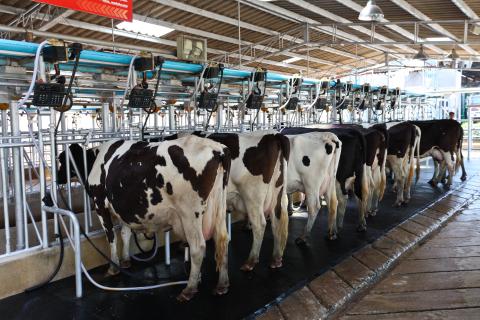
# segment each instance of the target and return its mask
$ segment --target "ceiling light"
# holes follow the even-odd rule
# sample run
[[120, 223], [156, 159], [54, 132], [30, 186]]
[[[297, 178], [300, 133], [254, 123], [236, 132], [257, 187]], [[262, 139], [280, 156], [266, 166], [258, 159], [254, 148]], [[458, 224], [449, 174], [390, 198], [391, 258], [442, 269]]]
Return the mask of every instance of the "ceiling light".
[[137, 20], [134, 19], [132, 22], [123, 21], [115, 26], [119, 29], [151, 36], [157, 37], [161, 37], [175, 30], [173, 29], [158, 25]]
[[413, 59], [426, 61], [427, 59], [428, 61], [428, 57], [425, 53], [423, 47], [423, 45], [421, 45], [419, 50], [415, 55], [413, 58]]
[[381, 21], [384, 17], [384, 16], [383, 12], [379, 6], [377, 6], [374, 0], [369, 0], [366, 5], [361, 11], [359, 15], [358, 19], [362, 21]]
[[454, 47], [451, 52], [447, 57], [449, 60], [456, 60], [460, 58]]
[[288, 64], [291, 63], [296, 62], [302, 60], [302, 58], [298, 57], [293, 57], [282, 61], [282, 63]]
[[429, 37], [425, 38], [426, 41], [433, 42], [445, 42], [454, 41], [451, 38], [447, 37]]

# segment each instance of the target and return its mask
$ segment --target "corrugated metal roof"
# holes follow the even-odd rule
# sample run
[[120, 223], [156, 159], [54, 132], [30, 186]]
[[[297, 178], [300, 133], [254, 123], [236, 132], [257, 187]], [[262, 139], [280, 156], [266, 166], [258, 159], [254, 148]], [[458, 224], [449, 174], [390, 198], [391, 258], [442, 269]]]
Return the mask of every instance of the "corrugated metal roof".
[[[301, 26], [302, 22], [291, 19], [296, 14], [320, 23], [331, 24], [337, 22], [304, 8], [297, 3], [284, 0], [271, 1], [267, 4], [295, 13], [288, 15], [277, 14], [270, 10], [261, 10], [254, 4], [248, 4], [249, 0], [243, 0], [239, 3], [234, 0], [176, 0], [177, 2], [191, 6], [198, 10], [190, 12], [177, 8], [169, 1], [155, 0], [134, 0], [134, 13], [143, 16], [190, 28], [189, 32], [177, 30], [161, 38], [175, 42], [177, 35], [188, 34], [201, 37], [197, 33], [206, 32], [211, 35], [207, 37], [209, 48], [224, 52], [236, 52], [238, 48], [239, 27], [235, 22], [238, 18], [238, 9], [240, 5], [240, 21], [258, 27], [253, 30], [249, 26], [240, 28], [241, 42], [255, 43], [271, 38], [272, 33], [287, 33]], [[367, 46], [357, 45], [333, 45], [329, 47], [346, 52], [340, 55], [324, 49], [319, 45], [308, 50], [292, 51], [296, 54], [309, 55], [311, 61], [301, 60], [291, 64], [319, 70], [332, 70], [332, 65], [319, 63], [319, 59], [326, 60], [338, 64], [363, 66], [366, 61], [360, 61], [361, 58], [371, 59], [371, 63], [384, 61], [383, 54]], [[108, 28], [112, 27], [112, 20], [82, 12], [76, 12], [64, 20], [60, 19], [57, 25], [48, 30], [52, 32], [108, 41], [114, 41], [131, 44], [134, 51], [136, 46], [142, 46], [175, 51], [175, 46], [148, 41], [117, 35], [81, 27], [68, 25], [68, 21], [84, 22]], [[449, 0], [411, 0], [407, 2], [432, 19], [467, 19], [466, 15], [454, 4]], [[344, 19], [358, 23], [358, 12], [341, 1], [327, 0], [308, 0], [307, 2]], [[387, 19], [393, 22], [406, 21], [418, 21], [417, 17], [390, 1], [376, 1], [382, 9]], [[291, 68], [275, 65], [291, 56], [283, 54], [266, 58], [272, 62], [256, 62], [251, 65], [262, 65], [269, 69], [286, 72], [296, 72]], [[14, 11], [21, 9], [25, 10], [39, 4], [32, 1], [22, 0], [0, 0], [1, 5], [9, 7]], [[409, 39], [386, 26], [376, 26], [376, 33], [395, 41], [405, 42]], [[367, 41], [371, 36], [349, 26], [341, 26], [338, 30]], [[310, 41], [321, 42], [331, 42], [332, 36], [323, 32], [311, 30]], [[441, 36], [440, 32], [422, 26], [418, 31], [421, 38]], [[459, 25], [451, 25], [443, 23], [443, 27], [459, 38], [463, 37], [463, 28]], [[480, 1], [476, 0], [463, 0], [476, 14], [480, 16]], [[0, 19], [3, 24], [9, 24], [16, 18], [16, 14], [0, 12]], [[230, 19], [230, 23], [211, 17], [199, 14], [201, 9]], [[46, 5], [41, 9], [42, 14], [54, 14], [57, 10]], [[392, 52], [403, 52], [404, 50], [391, 44], [383, 45]], [[37, 28], [43, 23], [39, 20], [32, 20], [30, 25], [24, 26]], [[413, 25], [402, 25], [401, 27], [410, 33], [414, 32]], [[436, 47], [449, 51], [453, 46], [445, 44]], [[283, 43], [271, 41], [272, 48], [280, 48]], [[352, 0], [363, 8], [367, 0]], [[469, 33], [469, 39], [480, 41], [480, 37]], [[456, 49], [460, 55], [470, 54], [461, 48]], [[258, 55], [262, 56], [270, 52], [256, 49]], [[470, 45], [475, 50], [480, 50], [480, 45]], [[209, 53], [209, 60], [219, 54]], [[228, 61], [239, 61], [233, 55]], [[359, 58], [347, 55], [356, 54]], [[436, 52], [426, 49], [431, 54]], [[18, 40], [19, 36], [11, 35]], [[113, 25], [119, 23], [113, 20]], [[410, 46], [416, 49], [419, 46]]]

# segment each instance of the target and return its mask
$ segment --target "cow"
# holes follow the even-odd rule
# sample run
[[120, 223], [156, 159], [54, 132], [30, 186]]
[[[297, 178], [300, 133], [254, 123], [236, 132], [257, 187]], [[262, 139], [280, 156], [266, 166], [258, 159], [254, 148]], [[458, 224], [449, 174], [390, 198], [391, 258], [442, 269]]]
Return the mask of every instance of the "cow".
[[409, 122], [401, 122], [399, 123], [387, 123], [389, 139], [387, 154], [387, 163], [394, 176], [394, 190], [397, 195], [394, 205], [398, 207], [409, 202], [411, 195], [410, 195], [414, 172], [415, 160], [416, 157], [416, 180], [418, 180], [420, 169], [419, 161], [420, 149], [421, 131], [419, 127]]
[[275, 131], [259, 131], [248, 133], [213, 133], [194, 131], [196, 132], [182, 132], [177, 135], [166, 137], [166, 139], [174, 139], [178, 136], [192, 134], [219, 142], [230, 148], [232, 161], [230, 175], [230, 180], [227, 191], [227, 207], [229, 211], [233, 211], [247, 217], [251, 225], [253, 236], [253, 241], [249, 257], [241, 267], [242, 271], [252, 271], [259, 260], [259, 256], [266, 225], [266, 219], [270, 217], [274, 240], [273, 254], [270, 268], [280, 268], [282, 264], [282, 259], [288, 236], [288, 218], [286, 190], [285, 185], [290, 148], [288, 138]]
[[386, 186], [386, 173], [385, 166], [388, 141], [388, 133], [385, 124], [375, 124], [368, 127], [364, 127], [356, 124], [330, 124], [326, 125], [316, 125], [316, 127], [325, 128], [349, 128], [357, 130], [364, 136], [366, 146], [365, 151], [366, 177], [368, 185], [366, 216], [370, 215], [372, 216], [376, 215], [378, 208], [378, 203], [383, 197]]
[[330, 129], [311, 127], [291, 127], [285, 128], [280, 132], [286, 135], [294, 135], [312, 132], [330, 132], [336, 135], [342, 143], [342, 150], [340, 156], [336, 178], [336, 193], [338, 201], [337, 212], [337, 229], [342, 229], [343, 225], [343, 219], [345, 212], [348, 199], [348, 192], [352, 190], [358, 202], [359, 212], [359, 223], [357, 230], [361, 232], [366, 231], [366, 215], [368, 196], [368, 182], [366, 174], [366, 145], [365, 138], [359, 130], [352, 128], [330, 128]]
[[287, 186], [287, 194], [291, 194], [295, 192], [303, 192], [306, 196], [308, 216], [308, 220], [302, 235], [295, 240], [298, 245], [305, 244], [321, 207], [321, 197], [325, 197], [328, 205], [328, 238], [332, 240], [336, 238], [336, 214], [338, 202], [336, 192], [335, 184], [336, 174], [340, 157], [342, 145], [341, 141], [333, 133], [325, 132], [313, 132], [309, 133], [296, 135], [287, 135], [290, 142], [290, 158], [288, 163]]
[[443, 175], [442, 171], [444, 167], [449, 173], [447, 181], [445, 185], [447, 187], [451, 186], [454, 175], [460, 164], [462, 171], [461, 180], [465, 182], [467, 175], [464, 165], [462, 150], [463, 134], [463, 129], [457, 121], [449, 119], [441, 119], [439, 120], [417, 121], [410, 121], [408, 122], [419, 127], [421, 131], [420, 148], [420, 157], [432, 156], [440, 165], [441, 170], [439, 175], [436, 171], [429, 183], [436, 186]]
[[[227, 265], [228, 249], [228, 237], [225, 220], [226, 216], [226, 193], [231, 162], [230, 151], [223, 144], [193, 136], [188, 136], [172, 141], [153, 143], [138, 141], [112, 140], [102, 144], [94, 151], [95, 159], [93, 165], [90, 158], [87, 167], [91, 168], [86, 181], [86, 189], [94, 204], [95, 208], [110, 244], [111, 260], [118, 266], [117, 237], [114, 231], [113, 216], [122, 224], [121, 233], [123, 244], [121, 267], [130, 266], [129, 244], [132, 230], [148, 233], [172, 229], [174, 233], [187, 242], [190, 248], [191, 268], [187, 286], [176, 299], [187, 302], [195, 295], [200, 278], [200, 269], [205, 252], [206, 240], [213, 238], [216, 246], [215, 257], [219, 278], [215, 293], [220, 295], [227, 293], [229, 284]], [[76, 151], [72, 156], [76, 164], [82, 161]], [[111, 264], [108, 273], [113, 274], [120, 272]], [[59, 174], [67, 169], [60, 165]]]

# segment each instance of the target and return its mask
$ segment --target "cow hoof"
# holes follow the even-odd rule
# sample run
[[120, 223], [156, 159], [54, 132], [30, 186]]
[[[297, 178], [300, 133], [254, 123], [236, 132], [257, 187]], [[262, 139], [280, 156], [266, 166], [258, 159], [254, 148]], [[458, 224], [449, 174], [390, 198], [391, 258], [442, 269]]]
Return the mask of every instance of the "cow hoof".
[[289, 210], [288, 211], [288, 216], [292, 216], [293, 215], [293, 211]]
[[437, 184], [437, 182], [433, 180], [429, 180], [428, 183], [433, 187], [437, 187], [438, 182]]
[[367, 227], [363, 225], [359, 225], [356, 230], [358, 231], [356, 232], [366, 232], [367, 228]]
[[295, 244], [299, 246], [306, 246], [307, 244], [307, 243], [305, 239], [301, 237], [299, 237], [295, 239]]
[[467, 180], [467, 176], [466, 175], [462, 175], [460, 179], [462, 180], [460, 181], [466, 181]]
[[118, 275], [120, 272], [121, 271], [117, 268], [113, 266], [110, 266], [105, 275], [105, 277], [110, 277]]
[[378, 210], [376, 208], [374, 211], [373, 209], [370, 213], [370, 215], [373, 216], [371, 217], [376, 216]]
[[327, 240], [330, 241], [334, 241], [338, 239], [337, 234], [335, 233], [331, 233], [327, 236]]
[[273, 269], [281, 268], [283, 264], [282, 262], [282, 258], [280, 257], [278, 258], [274, 258], [270, 264], [270, 268]]
[[197, 289], [189, 289], [187, 288], [183, 290], [182, 291], [177, 297], [177, 301], [182, 302], [186, 302], [190, 301], [193, 297], [198, 291]]
[[224, 295], [228, 293], [229, 287], [227, 286], [217, 286], [214, 290], [214, 295], [219, 296], [220, 296]]
[[402, 202], [398, 201], [399, 202], [395, 202], [393, 206], [393, 207], [398, 208], [402, 206]]
[[129, 260], [124, 260], [126, 261], [121, 261], [120, 266], [123, 269], [129, 269], [131, 266], [131, 261]]
[[249, 272], [253, 270], [257, 262], [251, 261], [249, 260], [243, 264], [240, 269], [245, 272]]

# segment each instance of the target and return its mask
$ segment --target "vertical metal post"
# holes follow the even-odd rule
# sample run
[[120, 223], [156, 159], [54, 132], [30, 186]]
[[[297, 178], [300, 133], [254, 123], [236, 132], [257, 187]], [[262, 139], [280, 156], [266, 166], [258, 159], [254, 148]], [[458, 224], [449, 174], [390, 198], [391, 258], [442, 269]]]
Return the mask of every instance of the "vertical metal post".
[[173, 131], [174, 130], [176, 129], [175, 120], [174, 110], [174, 106], [173, 105], [169, 105], [168, 113], [169, 117], [169, 130]]
[[10, 224], [9, 220], [8, 199], [8, 190], [7, 179], [8, 163], [6, 157], [5, 159], [6, 148], [0, 148], [0, 164], [1, 178], [2, 188], [3, 210], [4, 217], [5, 241], [5, 253], [9, 254], [11, 250], [10, 237]]
[[473, 130], [472, 129], [473, 123], [471, 115], [471, 109], [468, 105], [467, 110], [468, 128], [468, 134], [467, 155], [467, 159], [470, 160], [470, 158], [472, 147], [472, 134]]
[[116, 133], [117, 131], [117, 101], [114, 99], [112, 99], [112, 103], [113, 111], [111, 115], [111, 122], [112, 132]]
[[[43, 141], [42, 124], [42, 117], [39, 111], [37, 114], [37, 124], [39, 156], [39, 172], [40, 178], [39, 176], [40, 182], [40, 199], [43, 199], [45, 196], [46, 183], [44, 158], [42, 156], [44, 153]], [[45, 250], [48, 246], [48, 235], [47, 218], [46, 213], [42, 206], [41, 207], [42, 234], [42, 246]]]
[[[56, 168], [56, 140], [55, 133], [56, 119], [56, 115], [55, 111], [52, 107], [50, 110], [50, 145], [51, 151], [50, 149], [51, 171], [51, 186], [50, 190], [52, 199], [53, 199], [54, 203], [58, 203], [57, 200], [57, 184], [56, 177], [57, 179], [56, 173], [57, 175]], [[58, 234], [58, 217], [54, 214], [54, 232]]]
[[[21, 161], [23, 161], [21, 158], [20, 147], [14, 147], [13, 150], [13, 163], [14, 185], [15, 209], [15, 219], [16, 223], [17, 239], [16, 246], [17, 250], [24, 249], [25, 245], [24, 220], [22, 198], [23, 181], [21, 181]], [[20, 137], [19, 119], [19, 115], [16, 101], [12, 101], [10, 104], [10, 109], [11, 131], [13, 137], [12, 142], [18, 142], [22, 139], [16, 137]]]
[[170, 249], [170, 231], [166, 231], [164, 235], [165, 235], [165, 264], [168, 266], [170, 266], [171, 262]]
[[216, 114], [217, 113], [216, 121], [217, 119], [216, 130], [217, 132], [221, 130], [222, 125], [223, 121], [223, 105], [222, 103], [218, 103]]
[[[336, 123], [337, 119], [337, 115], [336, 100], [336, 90], [337, 92], [336, 88], [332, 97], [332, 106], [331, 117], [331, 121], [332, 123]], [[327, 94], [328, 96], [328, 93]]]
[[109, 103], [103, 103], [102, 106], [102, 129], [104, 133], [110, 132], [109, 131], [109, 114], [108, 116], [109, 108]]

